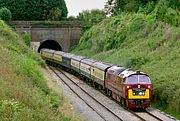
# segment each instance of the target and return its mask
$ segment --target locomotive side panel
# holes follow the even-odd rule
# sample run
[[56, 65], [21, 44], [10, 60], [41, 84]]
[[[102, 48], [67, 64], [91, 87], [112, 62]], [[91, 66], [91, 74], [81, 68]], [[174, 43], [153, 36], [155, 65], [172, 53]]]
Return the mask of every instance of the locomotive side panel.
[[125, 98], [124, 90], [123, 85], [123, 79], [122, 79], [111, 73], [107, 73], [105, 84], [106, 88], [112, 91], [115, 95], [119, 96], [119, 99], [121, 97]]
[[111, 93], [115, 93], [113, 94], [119, 97], [116, 98], [124, 97], [122, 98], [125, 98], [125, 94], [124, 91], [125, 93], [124, 87], [124, 83], [123, 85], [124, 78], [119, 77], [118, 74], [125, 70], [126, 68], [127, 70], [127, 68], [119, 66], [113, 66], [107, 70], [105, 85], [106, 87], [107, 88], [113, 92]]

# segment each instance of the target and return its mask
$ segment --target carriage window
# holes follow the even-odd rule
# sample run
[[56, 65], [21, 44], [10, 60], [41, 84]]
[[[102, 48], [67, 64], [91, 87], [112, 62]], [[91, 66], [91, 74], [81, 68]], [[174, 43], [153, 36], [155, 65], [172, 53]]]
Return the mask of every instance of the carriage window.
[[149, 77], [145, 75], [133, 75], [129, 77], [128, 77], [125, 82], [128, 84], [138, 84], [136, 83], [143, 84], [147, 84], [151, 83]]

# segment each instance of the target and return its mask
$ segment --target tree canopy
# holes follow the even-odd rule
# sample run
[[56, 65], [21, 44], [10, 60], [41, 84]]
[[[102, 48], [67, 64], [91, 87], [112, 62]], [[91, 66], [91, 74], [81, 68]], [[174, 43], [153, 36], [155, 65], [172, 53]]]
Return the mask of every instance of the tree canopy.
[[155, 7], [155, 5], [159, 3], [163, 3], [164, 4], [160, 7], [162, 7], [166, 6], [171, 8], [180, 10], [180, 1], [178, 0], [107, 0], [105, 7], [106, 13], [112, 15], [116, 15], [120, 13], [121, 12], [138, 12], [139, 8], [144, 8], [151, 9], [151, 11], [149, 11], [149, 12], [153, 11], [153, 7]]
[[10, 21], [12, 17], [12, 15], [9, 9], [5, 8], [1, 8], [0, 11], [0, 19], [7, 21]]
[[15, 20], [50, 20], [57, 20], [68, 17], [67, 16], [68, 12], [65, 1], [63, 0], [0, 0], [0, 9], [1, 7], [5, 7], [7, 8], [11, 11], [12, 15], [12, 19]]

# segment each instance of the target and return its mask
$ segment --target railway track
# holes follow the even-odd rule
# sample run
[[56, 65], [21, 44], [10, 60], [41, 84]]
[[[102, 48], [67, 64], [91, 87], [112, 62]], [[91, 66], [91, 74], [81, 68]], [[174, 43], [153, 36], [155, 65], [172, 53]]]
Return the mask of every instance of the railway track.
[[[106, 110], [110, 113], [117, 119], [121, 121], [124, 120], [116, 114], [107, 107], [104, 105], [94, 97], [91, 95], [85, 90], [71, 79], [71, 77], [70, 77], [61, 70], [59, 68], [57, 73], [57, 70], [52, 67], [48, 67], [54, 72], [55, 75], [56, 73], [57, 77], [61, 79], [66, 86], [68, 86], [68, 88], [70, 88], [75, 95], [76, 95], [94, 111], [105, 121], [107, 121], [106, 117], [103, 116], [105, 115], [103, 115], [92, 106], [90, 105], [92, 104], [90, 104], [78, 94], [75, 89], [72, 89], [74, 88], [65, 81], [69, 80], [71, 82], [83, 92], [97, 103], [100, 105]], [[136, 117], [140, 120], [144, 121], [148, 120], [163, 121], [162, 119], [145, 110], [144, 112], [135, 112], [131, 110], [125, 109], [127, 110]], [[58, 73], [59, 71], [60, 73], [60, 74]]]
[[164, 121], [162, 119], [154, 115], [146, 110], [145, 111], [145, 112], [156, 119], [160, 121]]
[[132, 113], [139, 116], [143, 118], [144, 121], [163, 121], [163, 120], [156, 116], [150, 113], [145, 111], [143, 112], [144, 111], [140, 112], [136, 112], [132, 111]]
[[84, 104], [85, 103], [94, 111], [105, 121], [108, 121], [100, 112], [95, 109], [93, 108], [95, 107], [93, 107], [85, 100], [74, 90], [76, 89], [71, 88], [73, 87], [69, 85], [65, 80], [64, 78], [63, 80], [62, 75], [65, 77], [66, 77], [66, 81], [68, 79], [70, 81], [76, 86], [80, 89], [87, 95], [95, 101], [105, 109], [113, 115], [114, 115], [114, 118], [115, 116], [118, 120], [123, 121], [123, 119], [122, 119], [106, 107], [100, 103], [100, 102], [90, 95], [80, 87], [73, 81], [72, 80], [71, 78], [70, 78], [60, 70], [57, 70], [62, 74], [61, 77], [56, 71], [56, 70], [51, 67], [49, 67], [63, 82], [63, 83], [71, 89], [73, 93], [77, 95], [82, 101], [83, 99]]

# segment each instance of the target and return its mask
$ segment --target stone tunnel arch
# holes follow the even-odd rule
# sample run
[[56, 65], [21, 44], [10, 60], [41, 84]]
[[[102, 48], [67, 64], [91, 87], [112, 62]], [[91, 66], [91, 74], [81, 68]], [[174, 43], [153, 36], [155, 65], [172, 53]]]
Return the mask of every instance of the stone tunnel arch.
[[45, 40], [47, 41], [43, 41], [40, 45], [38, 49], [38, 51], [39, 53], [41, 49], [44, 48], [56, 50], [62, 51], [62, 47], [61, 46], [57, 41], [53, 40]]

